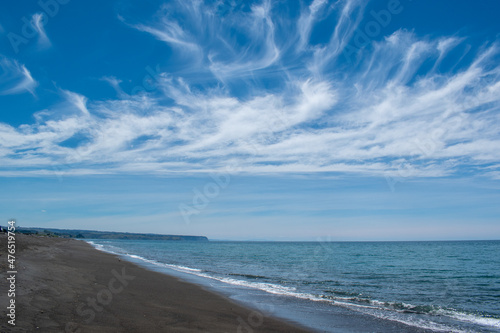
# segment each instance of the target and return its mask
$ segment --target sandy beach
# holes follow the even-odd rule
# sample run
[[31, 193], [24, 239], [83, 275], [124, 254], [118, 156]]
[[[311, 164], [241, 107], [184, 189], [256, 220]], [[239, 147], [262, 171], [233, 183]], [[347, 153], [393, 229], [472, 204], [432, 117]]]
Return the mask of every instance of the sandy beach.
[[[222, 296], [206, 290], [199, 286], [181, 281], [174, 277], [147, 270], [110, 254], [98, 251], [83, 241], [71, 239], [16, 235], [16, 322], [15, 329], [7, 323], [7, 316], [0, 323], [1, 332], [236, 332], [240, 333], [261, 332], [307, 332], [308, 330], [268, 316], [264, 313], [241, 306]], [[7, 296], [8, 282], [3, 277], [0, 282], [1, 291], [0, 302], [4, 313], [9, 301]], [[3, 275], [7, 270], [6, 245], [0, 249], [0, 267]], [[6, 236], [1, 234], [1, 244], [6, 244]]]

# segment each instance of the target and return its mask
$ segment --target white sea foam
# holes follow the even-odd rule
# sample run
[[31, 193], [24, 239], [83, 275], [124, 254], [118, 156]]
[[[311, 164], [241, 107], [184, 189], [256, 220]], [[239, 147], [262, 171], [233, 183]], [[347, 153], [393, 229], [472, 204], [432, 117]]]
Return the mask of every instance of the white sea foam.
[[405, 324], [411, 326], [440, 332], [459, 333], [470, 333], [470, 332], [460, 329], [452, 327], [448, 325], [437, 323], [433, 321], [426, 319], [422, 319], [413, 317], [405, 316], [401, 316], [396, 313], [387, 311], [379, 311], [375, 313], [364, 312], [378, 318], [388, 320]]
[[87, 243], [91, 245], [96, 249], [100, 251], [106, 252], [110, 252], [104, 249], [104, 245], [100, 244], [96, 244], [95, 242], [91, 241], [86, 241]]
[[117, 255], [122, 255], [125, 253], [126, 253], [124, 249], [111, 245], [107, 244], [99, 244], [92, 241], [86, 241], [87, 243], [91, 245], [95, 248], [100, 251], [109, 253]]
[[131, 258], [140, 260], [156, 266], [169, 268], [172, 269], [182, 272], [188, 273], [201, 272], [201, 270], [184, 266], [162, 263], [155, 260], [151, 260], [137, 255], [131, 254], [127, 254], [125, 255]]
[[490, 318], [477, 316], [472, 314], [465, 313], [458, 311], [453, 311], [444, 309], [440, 309], [438, 312], [439, 314], [451, 317], [458, 320], [470, 323], [472, 323], [484, 326], [488, 326], [498, 328], [500, 328], [500, 319], [494, 318]]
[[202, 270], [178, 265], [171, 265], [165, 264], [165, 266], [176, 269], [183, 271], [194, 272], [202, 272]]

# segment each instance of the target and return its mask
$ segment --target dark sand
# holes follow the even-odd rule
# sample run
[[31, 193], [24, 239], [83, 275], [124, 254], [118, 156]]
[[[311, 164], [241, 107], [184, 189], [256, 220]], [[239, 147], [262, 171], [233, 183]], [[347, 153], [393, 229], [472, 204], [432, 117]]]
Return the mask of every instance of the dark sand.
[[[174, 277], [144, 269], [132, 263], [121, 260], [116, 256], [98, 251], [85, 242], [69, 239], [16, 235], [16, 264], [17, 268], [16, 295], [16, 324], [15, 328], [7, 324], [6, 309], [9, 300], [7, 296], [8, 285], [5, 272], [7, 271], [6, 236], [2, 234], [0, 238], [0, 267], [2, 274], [0, 285], [0, 305], [3, 309], [0, 332], [187, 332], [235, 332], [240, 333], [263, 332], [307, 332], [309, 331], [234, 303], [227, 298], [206, 290], [199, 286], [181, 281]], [[89, 299], [97, 300], [95, 305], [89, 304]]]

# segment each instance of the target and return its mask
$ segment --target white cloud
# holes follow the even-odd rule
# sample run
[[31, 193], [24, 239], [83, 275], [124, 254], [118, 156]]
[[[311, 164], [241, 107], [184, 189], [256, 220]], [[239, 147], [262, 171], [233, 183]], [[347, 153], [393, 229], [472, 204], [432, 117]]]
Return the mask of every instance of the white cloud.
[[101, 80], [106, 82], [110, 84], [110, 85], [116, 92], [119, 97], [124, 97], [127, 95], [122, 89], [119, 85], [123, 82], [122, 81], [116, 78], [117, 77], [105, 77], [101, 78]]
[[34, 89], [38, 84], [33, 78], [29, 70], [25, 66], [20, 64], [16, 61], [0, 56], [0, 68], [2, 69], [2, 73], [0, 76], [0, 95], [7, 95], [18, 94], [26, 92], [31, 92], [29, 93], [34, 94]]
[[64, 90], [63, 91], [63, 92], [65, 96], [69, 103], [73, 105], [79, 110], [83, 113], [81, 114], [88, 116], [89, 112], [86, 106], [87, 101], [86, 97], [76, 93]]
[[47, 18], [45, 13], [37, 13], [32, 16], [32, 24], [35, 30], [37, 31], [38, 35], [38, 45], [41, 47], [45, 48], [51, 46], [51, 42], [47, 36], [44, 26], [44, 19], [46, 20]]
[[297, 27], [299, 36], [299, 42], [297, 45], [297, 50], [302, 50], [306, 46], [309, 41], [310, 36], [313, 25], [316, 20], [319, 13], [325, 6], [327, 4], [327, 0], [314, 0], [307, 8], [307, 10], [303, 10], [299, 19], [297, 23]]
[[345, 3], [338, 14], [337, 22], [333, 30], [329, 41], [327, 45], [315, 49], [314, 54], [313, 61], [309, 63], [309, 68], [314, 74], [319, 75], [323, 72], [325, 68], [330, 62], [338, 57], [345, 49], [359, 25], [363, 17], [363, 11], [365, 4], [365, 2], [358, 0], [347, 0], [339, 3]]
[[[187, 72], [195, 70], [203, 72], [209, 70], [222, 81], [230, 80], [236, 77], [245, 77], [252, 76], [255, 71], [266, 69], [277, 64], [280, 58], [280, 49], [275, 40], [275, 32], [276, 28], [271, 14], [272, 6], [271, 1], [263, 1], [260, 5], [251, 5], [251, 10], [248, 14], [234, 13], [232, 17], [228, 17], [223, 20], [217, 18], [217, 8], [202, 6], [200, 2], [193, 2], [177, 1], [174, 8], [165, 4], [158, 14], [160, 18], [155, 22], [147, 24], [141, 24], [129, 25], [138, 30], [149, 33], [174, 48], [182, 55], [191, 55], [189, 66], [181, 69]], [[235, 30], [247, 36], [248, 42], [243, 45], [235, 42]], [[182, 17], [184, 21], [182, 26], [179, 22]]]
[[151, 34], [160, 40], [173, 45], [190, 49], [197, 51], [199, 47], [195, 44], [188, 41], [188, 37], [184, 30], [175, 22], [165, 20], [162, 23], [161, 27], [157, 29], [144, 25], [136, 25], [135, 28], [141, 31], [147, 32]]
[[250, 39], [249, 43], [243, 47], [233, 47], [228, 39], [225, 44], [233, 56], [229, 60], [225, 56], [226, 50], [223, 52], [210, 51], [210, 69], [214, 75], [222, 80], [236, 76], [236, 77], [250, 75], [255, 71], [261, 70], [269, 67], [275, 64], [280, 58], [280, 50], [276, 44], [275, 37], [275, 26], [271, 17], [271, 3], [265, 2], [261, 5], [256, 5], [252, 6], [250, 15], [241, 18], [237, 28], [244, 30]]

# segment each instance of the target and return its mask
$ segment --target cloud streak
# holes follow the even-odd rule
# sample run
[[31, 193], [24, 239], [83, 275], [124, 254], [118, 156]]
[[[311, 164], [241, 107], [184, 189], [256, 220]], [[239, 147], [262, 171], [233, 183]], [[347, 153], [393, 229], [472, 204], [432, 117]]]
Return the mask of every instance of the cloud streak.
[[0, 75], [0, 95], [8, 95], [19, 94], [27, 92], [34, 94], [34, 90], [38, 84], [33, 78], [29, 70], [23, 65], [14, 60], [9, 59], [0, 55], [0, 67], [2, 71]]
[[50, 47], [51, 43], [46, 33], [44, 26], [44, 19], [46, 20], [45, 14], [43, 13], [37, 13], [32, 16], [32, 25], [38, 34], [38, 43], [39, 47], [44, 48]]
[[[238, 171], [254, 174], [277, 173], [321, 173], [325, 172], [400, 177], [438, 177], [470, 172], [498, 178], [500, 155], [499, 117], [500, 87], [499, 47], [495, 42], [475, 51], [475, 58], [467, 64], [461, 57], [454, 70], [442, 71], [444, 63], [465, 48], [465, 38], [449, 37], [421, 37], [412, 32], [400, 30], [374, 40], [362, 51], [361, 62], [348, 68], [337, 67], [337, 63], [363, 17], [364, 3], [357, 1], [338, 2], [335, 6], [316, 0], [285, 22], [270, 1], [250, 6], [247, 11], [231, 12], [217, 19], [216, 8], [200, 3], [189, 11], [184, 3], [177, 3], [177, 18], [160, 8], [157, 20], [129, 26], [151, 35], [170, 46], [176, 55], [191, 54], [180, 67], [190, 70], [160, 73], [155, 91], [134, 95], [120, 94], [118, 99], [92, 101], [78, 93], [61, 90], [62, 103], [57, 107], [75, 110], [60, 118], [39, 113], [37, 123], [14, 127], [0, 123], [0, 157], [3, 162], [0, 175], [47, 175], [56, 166], [68, 174], [137, 173], [159, 174], [213, 172], [224, 170], [229, 166]], [[24, 67], [4, 60], [19, 79], [7, 92], [33, 91], [36, 84]], [[325, 44], [312, 44], [311, 35], [317, 23], [333, 15], [336, 19]], [[108, 76], [107, 81], [118, 90], [121, 79]], [[233, 31], [243, 43], [227, 32]], [[269, 88], [270, 75], [274, 84]]]

